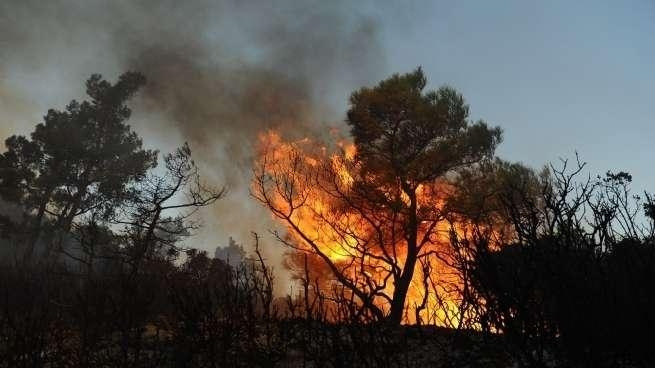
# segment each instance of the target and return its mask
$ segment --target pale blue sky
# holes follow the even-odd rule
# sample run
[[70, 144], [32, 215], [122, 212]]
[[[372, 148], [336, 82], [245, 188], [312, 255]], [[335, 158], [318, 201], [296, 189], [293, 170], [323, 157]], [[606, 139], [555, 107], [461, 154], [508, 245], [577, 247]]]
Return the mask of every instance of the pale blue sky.
[[622, 169], [633, 173], [636, 190], [655, 190], [655, 175], [651, 161], [655, 153], [655, 9], [655, 1], [650, 0], [632, 1], [462, 1], [416, 2], [409, 8], [399, 7], [393, 12], [385, 11], [379, 16], [395, 23], [395, 27], [383, 27], [383, 42], [390, 70], [403, 71], [422, 65], [433, 84], [451, 84], [461, 91], [469, 101], [473, 118], [482, 118], [505, 128], [505, 140], [498, 152], [503, 157], [537, 166], [564, 156], [572, 157], [576, 149], [594, 173], [603, 173], [609, 169]]

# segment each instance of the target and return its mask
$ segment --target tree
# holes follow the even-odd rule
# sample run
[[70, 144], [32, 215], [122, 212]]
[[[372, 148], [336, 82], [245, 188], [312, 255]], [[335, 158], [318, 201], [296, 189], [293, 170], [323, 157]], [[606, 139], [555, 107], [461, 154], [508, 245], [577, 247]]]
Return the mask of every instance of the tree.
[[[474, 218], [494, 230], [456, 240], [471, 256], [462, 271], [470, 275], [471, 302], [479, 316], [479, 326], [483, 331], [499, 333], [517, 350], [517, 357], [530, 366], [548, 366], [555, 359], [568, 366], [618, 366], [620, 361], [653, 365], [648, 343], [642, 336], [654, 328], [655, 321], [649, 312], [655, 304], [655, 299], [650, 291], [655, 280], [654, 263], [653, 223], [649, 213], [652, 203], [650, 194], [646, 194], [644, 201], [630, 190], [631, 175], [625, 172], [611, 173], [594, 178], [584, 174], [585, 163], [563, 160], [560, 168], [551, 165], [540, 174], [516, 164], [509, 165], [498, 161], [483, 171], [468, 174], [463, 182], [468, 190], [458, 191], [460, 208], [468, 207], [461, 200], [478, 205], [480, 210], [468, 211], [482, 216]], [[497, 240], [488, 238], [492, 235], [503, 234], [504, 238]], [[486, 202], [479, 201], [480, 196], [485, 196]]]
[[[50, 110], [41, 124], [37, 125], [30, 137], [14, 136], [6, 140], [7, 151], [0, 156], [0, 205], [4, 215], [16, 207], [22, 215], [4, 217], [2, 231], [25, 250], [25, 262], [9, 262], [10, 256], [0, 261], [0, 361], [11, 366], [73, 365], [78, 366], [161, 366], [163, 357], [169, 354], [164, 341], [148, 332], [151, 328], [162, 324], [162, 317], [169, 309], [166, 278], [177, 270], [176, 257], [188, 248], [184, 241], [199, 227], [194, 216], [200, 208], [211, 205], [225, 194], [224, 189], [205, 186], [187, 144], [163, 157], [163, 167], [155, 171], [157, 152], [143, 149], [141, 139], [124, 123], [131, 114], [125, 103], [145, 81], [139, 73], [125, 73], [114, 86], [95, 75], [87, 82], [87, 91], [92, 100], [83, 103], [71, 102], [64, 112]], [[32, 249], [37, 242], [57, 249], [56, 257], [31, 258]], [[60, 253], [68, 257], [61, 263]]]
[[426, 78], [420, 68], [411, 73], [393, 76], [372, 88], [362, 88], [351, 95], [347, 119], [354, 142], [355, 154], [345, 150], [331, 155], [296, 144], [281, 149], [266, 149], [255, 174], [253, 195], [270, 209], [274, 216], [282, 220], [289, 229], [290, 237], [278, 236], [280, 240], [325, 265], [340, 288], [359, 301], [359, 315], [398, 324], [403, 320], [409, 291], [417, 266], [426, 264], [437, 255], [448, 230], [442, 204], [449, 187], [446, 180], [450, 174], [492, 157], [501, 136], [500, 128], [490, 128], [484, 121], [472, 122], [468, 119], [468, 108], [461, 94], [448, 86], [425, 92]]
[[93, 212], [109, 217], [117, 203], [126, 199], [130, 192], [126, 190], [129, 183], [143, 179], [147, 171], [156, 165], [156, 152], [142, 148], [142, 141], [126, 122], [132, 114], [126, 103], [146, 81], [140, 73], [129, 72], [120, 76], [118, 82], [112, 85], [96, 73], [86, 81], [86, 91], [91, 100], [80, 103], [74, 100], [69, 103], [65, 111], [49, 110], [42, 123], [37, 125], [29, 138], [22, 136], [10, 136], [5, 143], [7, 151], [0, 156], [0, 196], [7, 201], [22, 203], [32, 224], [26, 229], [31, 234], [26, 255], [30, 256], [41, 232], [43, 220], [50, 219], [56, 228], [66, 233], [70, 230], [75, 218]]

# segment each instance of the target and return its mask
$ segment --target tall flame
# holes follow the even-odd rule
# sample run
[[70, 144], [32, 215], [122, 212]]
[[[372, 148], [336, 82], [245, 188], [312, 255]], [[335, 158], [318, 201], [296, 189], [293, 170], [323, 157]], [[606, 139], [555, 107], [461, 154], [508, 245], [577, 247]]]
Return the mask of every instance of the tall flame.
[[[366, 240], [371, 238], [371, 219], [365, 219], [366, 212], [338, 201], [339, 192], [346, 192], [354, 186], [356, 146], [347, 140], [338, 140], [333, 150], [309, 138], [295, 141], [286, 141], [274, 130], [259, 135], [260, 153], [257, 164], [264, 175], [278, 178], [275, 189], [266, 195], [276, 218], [281, 219], [288, 231], [286, 242], [300, 252], [307, 251], [311, 254], [317, 250], [326, 255], [330, 261], [363, 287], [371, 280], [381, 287], [381, 292], [391, 295], [393, 291], [393, 283], [382, 280], [390, 271], [389, 266], [379, 259], [387, 252], [394, 252], [401, 246], [394, 244], [367, 248]], [[451, 248], [451, 236], [465, 232], [465, 225], [445, 220], [419, 226], [419, 237], [427, 236], [426, 247], [420, 252], [425, 256], [417, 263], [405, 305], [406, 311], [404, 322], [409, 323], [421, 322], [450, 326], [459, 324], [463, 318], [462, 299], [463, 279], [456, 265], [458, 255]], [[419, 186], [416, 193], [420, 208], [431, 208], [439, 212], [454, 189], [443, 180]], [[323, 275], [329, 284], [323, 283], [324, 287], [335, 281], [327, 262], [316, 261], [311, 264], [312, 272], [316, 275]], [[373, 302], [383, 310], [388, 310], [388, 299], [378, 298]], [[395, 257], [398, 266], [402, 268], [405, 261], [404, 255], [399, 252]], [[316, 173], [319, 166], [331, 175], [322, 176]], [[296, 257], [296, 262], [290, 261], [292, 268], [302, 266]], [[400, 192], [399, 199], [406, 203], [410, 200]], [[311, 249], [308, 240], [318, 248]]]

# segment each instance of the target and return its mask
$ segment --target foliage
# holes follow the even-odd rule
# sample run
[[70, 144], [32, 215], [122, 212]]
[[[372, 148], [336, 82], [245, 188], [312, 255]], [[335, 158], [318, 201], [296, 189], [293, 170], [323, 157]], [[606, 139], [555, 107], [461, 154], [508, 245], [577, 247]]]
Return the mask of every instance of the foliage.
[[[145, 82], [145, 78], [139, 73], [124, 73], [114, 86], [96, 74], [86, 81], [86, 91], [91, 100], [80, 103], [74, 100], [68, 104], [65, 111], [49, 110], [44, 118], [44, 122], [36, 126], [29, 139], [23, 136], [10, 136], [5, 143], [7, 151], [0, 156], [0, 194], [5, 201], [21, 203], [26, 213], [23, 229], [31, 234], [25, 256], [30, 258], [41, 232], [43, 223], [47, 218], [66, 233], [71, 227], [75, 219], [85, 215], [110, 217], [118, 204], [131, 195], [127, 185], [144, 179], [147, 171], [156, 165], [156, 152], [143, 149], [141, 140], [125, 121], [130, 117], [131, 111], [125, 104]], [[48, 250], [58, 244], [48, 244]]]
[[511, 235], [500, 249], [491, 247], [493, 240], [479, 232], [469, 239], [460, 239], [476, 257], [464, 267], [472, 274], [472, 288], [480, 315], [480, 327], [484, 330], [502, 333], [521, 353], [524, 363], [533, 366], [544, 365], [555, 357], [571, 364], [594, 367], [614, 366], [630, 360], [634, 364], [652, 364], [652, 357], [643, 336], [655, 327], [650, 311], [655, 305], [655, 300], [649, 291], [655, 281], [652, 265], [655, 260], [655, 247], [652, 240], [653, 224], [644, 217], [639, 217], [640, 197], [630, 195], [631, 176], [625, 172], [614, 173], [608, 172], [605, 177], [578, 181], [585, 164], [578, 162], [571, 170], [565, 160], [562, 168], [551, 167], [546, 180], [536, 181], [537, 176], [533, 174], [532, 184], [527, 186], [503, 185], [505, 190], [496, 193], [501, 204], [496, 209], [505, 216]]
[[287, 226], [293, 238], [279, 238], [291, 248], [311, 254], [310, 260], [329, 270], [327, 278], [336, 280], [338, 287], [343, 287], [347, 298], [355, 298], [363, 319], [386, 320], [399, 325], [408, 312], [407, 296], [417, 269], [434, 260], [446, 215], [439, 203], [443, 199], [447, 175], [490, 158], [501, 138], [500, 128], [490, 128], [483, 122], [471, 123], [468, 119], [468, 108], [462, 96], [450, 87], [424, 92], [427, 81], [420, 68], [411, 73], [393, 76], [372, 88], [363, 88], [352, 94], [347, 122], [351, 129], [356, 151], [354, 157], [338, 153], [329, 158], [293, 147], [284, 154], [268, 151], [259, 164], [253, 185], [253, 195]]

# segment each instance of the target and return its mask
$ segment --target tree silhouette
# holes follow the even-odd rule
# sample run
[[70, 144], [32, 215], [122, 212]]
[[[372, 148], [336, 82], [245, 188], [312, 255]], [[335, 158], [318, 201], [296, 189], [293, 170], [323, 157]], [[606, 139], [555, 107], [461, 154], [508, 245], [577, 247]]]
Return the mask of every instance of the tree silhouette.
[[[509, 169], [516, 172], [494, 188], [495, 179], [487, 170], [487, 179], [475, 175], [466, 182], [494, 198], [495, 205], [486, 207], [487, 212], [503, 218], [503, 222], [484, 222], [496, 228], [502, 224], [505, 237], [502, 243], [491, 240], [488, 235], [480, 232], [457, 242], [472, 256], [464, 268], [471, 277], [472, 300], [479, 315], [480, 329], [500, 333], [518, 353], [516, 358], [530, 366], [548, 366], [554, 359], [571, 366], [621, 366], [621, 361], [640, 366], [650, 366], [653, 360], [647, 341], [643, 339], [655, 325], [650, 313], [655, 301], [650, 290], [655, 280], [652, 266], [655, 254], [652, 218], [648, 218], [651, 202], [649, 194], [644, 203], [630, 191], [631, 176], [624, 172], [608, 173], [603, 177], [582, 177], [585, 163], [564, 161], [561, 168], [553, 166], [539, 175], [526, 168], [496, 167], [496, 173]], [[639, 214], [643, 208], [646, 216]]]
[[156, 152], [143, 149], [141, 140], [126, 122], [132, 112], [125, 104], [146, 81], [140, 73], [129, 72], [120, 76], [117, 83], [113, 85], [97, 74], [91, 76], [86, 83], [86, 91], [91, 100], [80, 103], [74, 100], [69, 103], [64, 111], [50, 109], [44, 118], [44, 122], [36, 126], [29, 139], [23, 136], [11, 136], [6, 141], [7, 151], [0, 156], [0, 194], [5, 200], [21, 203], [32, 220], [28, 230], [31, 234], [25, 256], [29, 257], [40, 234], [43, 221], [48, 218], [63, 232], [69, 232], [75, 218], [93, 212], [107, 217], [120, 201], [124, 200], [129, 194], [127, 183], [143, 179], [147, 170], [156, 164]]
[[[481, 121], [473, 123], [468, 119], [468, 108], [462, 96], [449, 86], [433, 91], [424, 92], [427, 81], [420, 68], [411, 73], [393, 76], [372, 88], [362, 88], [351, 95], [347, 122], [350, 127], [356, 150], [354, 157], [346, 157], [345, 153], [326, 160], [308, 160], [308, 154], [300, 151], [290, 152], [280, 165], [277, 155], [267, 155], [262, 161], [254, 181], [254, 196], [268, 207], [274, 215], [286, 222], [294, 239], [280, 237], [286, 244], [316, 256], [326, 265], [341, 286], [359, 300], [364, 312], [376, 319], [386, 319], [394, 324], [400, 323], [405, 311], [407, 294], [419, 261], [434, 255], [438, 231], [443, 230], [444, 214], [438, 201], [443, 198], [443, 182], [446, 175], [491, 157], [502, 136], [499, 128], [491, 128]], [[309, 217], [314, 226], [303, 226]], [[336, 252], [340, 257], [330, 256]]]

